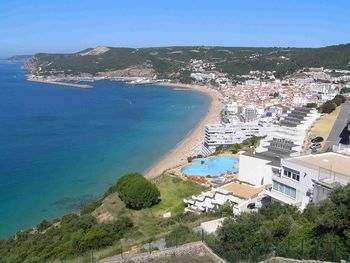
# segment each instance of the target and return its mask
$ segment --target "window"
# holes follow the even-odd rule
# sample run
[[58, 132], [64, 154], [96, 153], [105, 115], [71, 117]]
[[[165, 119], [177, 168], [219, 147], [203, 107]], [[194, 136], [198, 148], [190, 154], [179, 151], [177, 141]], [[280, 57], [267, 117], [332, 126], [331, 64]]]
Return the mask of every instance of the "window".
[[296, 189], [286, 185], [273, 180], [273, 189], [277, 191], [287, 195], [293, 198], [296, 198]]
[[300, 181], [300, 172], [284, 167], [283, 168], [283, 174], [284, 176], [292, 179], [298, 181]]

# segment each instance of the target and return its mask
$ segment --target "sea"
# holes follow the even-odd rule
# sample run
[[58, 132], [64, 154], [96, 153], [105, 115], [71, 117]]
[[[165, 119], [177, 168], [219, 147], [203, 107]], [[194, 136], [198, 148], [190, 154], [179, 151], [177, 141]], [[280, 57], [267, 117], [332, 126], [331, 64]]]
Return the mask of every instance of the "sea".
[[189, 90], [178, 90], [171, 87], [147, 84], [133, 85], [117, 81], [102, 80], [88, 83], [94, 87], [90, 89], [73, 88], [27, 81], [20, 63], [0, 62], [0, 238], [7, 237], [22, 229], [30, 228], [44, 219], [50, 220], [68, 213], [78, 211], [81, 206], [99, 197], [122, 175], [129, 172], [144, 172], [179, 142], [207, 113], [210, 100], [205, 94]]

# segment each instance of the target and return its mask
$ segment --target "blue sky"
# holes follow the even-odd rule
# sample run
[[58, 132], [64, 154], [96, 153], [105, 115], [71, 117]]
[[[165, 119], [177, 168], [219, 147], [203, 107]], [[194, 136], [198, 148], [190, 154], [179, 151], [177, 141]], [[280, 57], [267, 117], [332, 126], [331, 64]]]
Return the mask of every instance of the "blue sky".
[[180, 45], [258, 46], [276, 46], [315, 47], [350, 42], [350, 0], [331, 0], [327, 1], [317, 0], [256, 0], [252, 1], [220, 0], [123, 0], [101, 0], [97, 1], [89, 0], [80, 1], [76, 0], [0, 0], [0, 56], [6, 56], [16, 54], [30, 54], [38, 52], [74, 52], [85, 48], [99, 45], [137, 47]]

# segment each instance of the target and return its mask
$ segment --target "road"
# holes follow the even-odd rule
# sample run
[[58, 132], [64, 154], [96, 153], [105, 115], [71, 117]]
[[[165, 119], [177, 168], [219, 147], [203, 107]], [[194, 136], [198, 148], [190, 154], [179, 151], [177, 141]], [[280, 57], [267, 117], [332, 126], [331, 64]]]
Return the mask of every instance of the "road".
[[326, 151], [329, 149], [332, 149], [333, 145], [338, 145], [341, 139], [343, 139], [339, 136], [341, 135], [345, 127], [348, 120], [350, 120], [350, 101], [348, 100], [340, 106], [341, 108], [338, 116], [327, 139], [324, 146], [323, 150]]

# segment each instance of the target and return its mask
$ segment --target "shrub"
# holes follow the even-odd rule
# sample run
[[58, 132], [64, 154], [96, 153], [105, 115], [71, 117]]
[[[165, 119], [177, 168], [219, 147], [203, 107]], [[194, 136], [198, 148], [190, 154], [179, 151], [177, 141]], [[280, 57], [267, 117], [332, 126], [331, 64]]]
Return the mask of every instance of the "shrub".
[[235, 144], [233, 144], [231, 150], [232, 153], [234, 154], [239, 153], [237, 152], [241, 149], [241, 145], [237, 143]]
[[[236, 217], [235, 220], [230, 218], [225, 220], [222, 227], [218, 231], [217, 236], [209, 236], [206, 240], [207, 244], [219, 255], [231, 262], [236, 262], [238, 256], [243, 261], [248, 261], [253, 258], [257, 257], [257, 261], [269, 256], [273, 253], [278, 256], [294, 258], [300, 258], [301, 254], [303, 259], [319, 259], [325, 261], [331, 260], [334, 262], [350, 258], [350, 233], [349, 229], [350, 223], [350, 183], [346, 186], [334, 188], [331, 192], [328, 199], [316, 204], [312, 202], [301, 214], [296, 207], [274, 203], [265, 205], [257, 212], [243, 213]], [[303, 244], [303, 250], [301, 253], [301, 244]]]
[[80, 209], [80, 214], [83, 215], [92, 213], [92, 212], [100, 206], [102, 205], [102, 200], [104, 199], [99, 199], [86, 205]]
[[50, 227], [52, 224], [46, 220], [41, 221], [37, 226], [37, 230], [40, 232], [41, 232]]
[[340, 92], [340, 94], [345, 94], [350, 93], [350, 88], [345, 88], [347, 87], [343, 88], [342, 88]]
[[182, 225], [179, 225], [169, 234], [165, 237], [166, 247], [171, 247], [191, 242], [200, 240], [200, 236], [186, 226]]
[[130, 173], [123, 176], [117, 181], [116, 188], [120, 198], [125, 204], [128, 208], [137, 209], [141, 209], [146, 207], [150, 207], [159, 202], [160, 193], [157, 187], [138, 173]]
[[317, 108], [317, 104], [315, 103], [307, 103], [305, 106], [305, 107], [310, 108]]
[[320, 108], [321, 113], [326, 113], [328, 114], [332, 112], [336, 109], [336, 104], [332, 101], [327, 101], [321, 105]]
[[332, 101], [338, 106], [346, 101], [346, 98], [342, 95], [336, 95], [333, 99]]
[[91, 226], [87, 232], [82, 236], [78, 242], [80, 243], [79, 246], [82, 251], [92, 249], [96, 249], [107, 246], [111, 245], [117, 240], [119, 240], [128, 229], [133, 226], [131, 219], [126, 217], [117, 220], [116, 222], [112, 223], [95, 224]]

